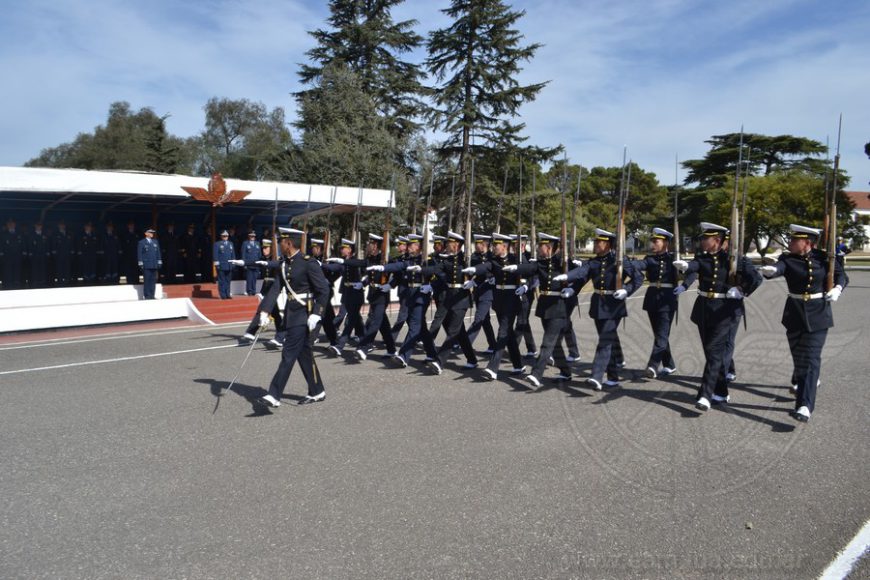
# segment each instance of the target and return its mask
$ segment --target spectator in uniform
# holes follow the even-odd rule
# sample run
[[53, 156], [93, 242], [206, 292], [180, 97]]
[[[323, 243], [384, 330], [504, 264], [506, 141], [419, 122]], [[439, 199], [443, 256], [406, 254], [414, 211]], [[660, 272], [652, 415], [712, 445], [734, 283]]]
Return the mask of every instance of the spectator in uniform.
[[159, 243], [154, 238], [155, 230], [151, 228], [147, 228], [144, 234], [144, 238], [138, 242], [137, 249], [137, 254], [138, 266], [143, 272], [144, 277], [143, 296], [145, 300], [150, 300], [155, 299], [155, 290], [160, 268], [162, 267], [162, 261]]
[[44, 230], [42, 222], [37, 222], [34, 226], [34, 231], [28, 236], [27, 245], [27, 255], [30, 265], [30, 288], [43, 288], [47, 286], [48, 263], [50, 252], [50, 238]]
[[60, 287], [64, 287], [70, 285], [71, 281], [71, 268], [72, 258], [74, 251], [74, 241], [71, 234], [67, 230], [65, 222], [62, 219], [57, 225], [57, 230], [52, 237], [51, 253], [54, 264], [54, 272], [55, 284]]
[[97, 256], [99, 242], [93, 230], [93, 223], [87, 222], [83, 227], [83, 231], [79, 236], [76, 242], [76, 254], [78, 261], [79, 272], [81, 276], [83, 285], [87, 286], [96, 284]]

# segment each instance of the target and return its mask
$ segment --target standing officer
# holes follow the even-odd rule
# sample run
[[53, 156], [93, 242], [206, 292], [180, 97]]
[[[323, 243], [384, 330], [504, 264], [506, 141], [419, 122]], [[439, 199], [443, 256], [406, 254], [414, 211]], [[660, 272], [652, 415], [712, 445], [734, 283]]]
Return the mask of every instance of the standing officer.
[[510, 237], [499, 233], [492, 233], [492, 253], [489, 259], [462, 271], [467, 274], [491, 279], [493, 298], [492, 304], [498, 320], [498, 332], [492, 355], [483, 375], [486, 380], [495, 380], [506, 347], [513, 366], [510, 374], [522, 374], [525, 370], [520, 353], [515, 328], [515, 321], [521, 306], [520, 297], [528, 288], [520, 283], [520, 279], [517, 273], [504, 270], [504, 266], [517, 264], [516, 255], [508, 252]]
[[393, 288], [390, 275], [383, 273], [384, 269], [382, 251], [383, 237], [370, 233], [366, 256], [367, 270], [369, 278], [367, 296], [369, 307], [369, 312], [365, 327], [364, 334], [360, 339], [355, 352], [356, 356], [359, 360], [366, 360], [368, 353], [374, 349], [373, 343], [379, 331], [386, 347], [388, 358], [396, 355], [396, 347], [390, 324], [386, 312], [390, 302], [390, 295]]
[[260, 246], [256, 239], [256, 232], [252, 229], [248, 234], [248, 239], [242, 244], [241, 251], [242, 259], [246, 265], [245, 268], [246, 292], [247, 297], [256, 295], [256, 285], [259, 272], [259, 267], [253, 263], [261, 259], [261, 254]]
[[229, 232], [225, 230], [220, 233], [221, 240], [214, 243], [213, 250], [213, 254], [214, 260], [213, 265], [217, 269], [219, 294], [221, 299], [231, 299], [231, 283], [233, 266], [230, 261], [235, 259], [235, 247], [229, 239]]
[[147, 228], [144, 234], [144, 238], [138, 242], [137, 251], [138, 266], [142, 271], [144, 276], [143, 291], [143, 296], [145, 300], [151, 300], [155, 299], [155, 290], [160, 268], [162, 267], [162, 261], [159, 243], [154, 238], [155, 230], [151, 228]]
[[93, 226], [91, 222], [87, 222], [83, 227], [83, 231], [78, 238], [76, 244], [76, 254], [78, 258], [80, 272], [83, 285], [93, 285], [96, 281], [97, 257], [97, 253], [99, 242], [93, 230]]
[[621, 352], [618, 330], [619, 322], [627, 316], [626, 299], [642, 285], [642, 274], [634, 268], [631, 261], [625, 260], [623, 264], [622, 281], [623, 288], [616, 289], [618, 272], [616, 255], [613, 251], [616, 239], [616, 234], [596, 227], [593, 250], [595, 257], [567, 274], [558, 276], [556, 280], [575, 284], [565, 292], [575, 293], [588, 281], [593, 281], [593, 292], [590, 302], [589, 316], [594, 320], [598, 336], [598, 340], [590, 377], [586, 380], [599, 392], [603, 385], [612, 386], [619, 386], [618, 367], [618, 357]]
[[342, 278], [341, 291], [341, 302], [347, 311], [344, 327], [335, 344], [331, 344], [327, 349], [329, 353], [340, 356], [342, 351], [348, 340], [352, 331], [356, 331], [356, 336], [362, 336], [365, 332], [360, 311], [364, 302], [364, 281], [366, 262], [354, 257], [355, 249], [355, 242], [342, 237], [340, 251], [343, 257], [337, 258], [329, 258], [322, 269], [336, 273], [340, 273]]
[[125, 275], [127, 284], [139, 284], [139, 270], [137, 264], [137, 255], [139, 238], [135, 230], [135, 223], [131, 219], [127, 225], [127, 230], [121, 235], [122, 255], [122, 271]]
[[737, 265], [737, 280], [729, 281], [729, 257], [722, 247], [728, 230], [724, 226], [701, 221], [701, 253], [696, 255], [691, 262], [680, 260], [672, 263], [681, 272], [698, 275], [699, 294], [692, 311], [691, 319], [698, 327], [706, 361], [695, 407], [703, 412], [709, 410], [712, 403], [726, 403], [730, 400], [726, 378], [729, 355], [728, 343], [732, 327], [744, 312], [743, 298], [750, 295], [761, 283], [761, 277], [749, 259], [743, 255]]
[[50, 253], [50, 239], [43, 229], [43, 223], [37, 222], [34, 226], [34, 230], [27, 239], [27, 253], [30, 263], [30, 283], [32, 288], [43, 288], [47, 286], [48, 257]]
[[118, 284], [120, 276], [119, 271], [119, 266], [122, 252], [120, 240], [114, 230], [113, 222], [106, 222], [105, 231], [100, 240], [100, 248], [98, 251], [98, 266], [99, 280], [105, 284]]
[[0, 237], [0, 261], [2, 261], [2, 273], [3, 289], [9, 290], [21, 288], [22, 261], [22, 256], [25, 250], [25, 246], [23, 236], [16, 228], [16, 223], [14, 219], [9, 218], [6, 223], [5, 229]]
[[678, 308], [678, 297], [694, 282], [695, 274], [691, 274], [684, 282], [680, 283], [677, 270], [673, 266], [674, 254], [669, 251], [669, 244], [673, 237], [672, 233], [662, 228], [654, 227], [650, 242], [650, 254], [633, 263], [638, 270], [645, 271], [649, 285], [643, 303], [643, 309], [647, 312], [654, 338], [654, 342], [646, 370], [646, 376], [653, 379], [660, 375], [664, 376], [676, 372], [676, 366], [669, 343], [669, 336], [673, 320]]
[[761, 272], [767, 279], [785, 275], [789, 293], [785, 303], [781, 322], [785, 328], [794, 366], [793, 380], [797, 385], [795, 409], [792, 415], [798, 421], [807, 422], [813, 412], [820, 375], [821, 355], [829, 328], [833, 327], [833, 317], [831, 303], [838, 299], [847, 282], [840, 259], [835, 260], [834, 273], [834, 286], [825, 293], [829, 265], [827, 253], [815, 248], [821, 230], [795, 224], [790, 224], [791, 234], [787, 253], [781, 254], [776, 265], [761, 266]]
[[[494, 352], [496, 339], [490, 316], [494, 298], [493, 291], [493, 285], [489, 277], [476, 277], [473, 282], [474, 286], [472, 290], [475, 309], [475, 315], [471, 325], [468, 330], [469, 341], [473, 345], [482, 327], [487, 341], [487, 349], [483, 352], [490, 354]], [[490, 244], [491, 236], [482, 234], [474, 234], [475, 251], [471, 255], [470, 266], [476, 266], [491, 259]]]
[[62, 220], [57, 224], [57, 229], [52, 238], [51, 252], [54, 262], [54, 267], [56, 282], [57, 286], [68, 286], [71, 281], [71, 262], [74, 250], [74, 245], [72, 235], [67, 231], [65, 222]]
[[163, 278], [164, 284], [176, 284], [180, 260], [180, 236], [175, 232], [174, 223], [171, 222], [166, 224], [166, 228], [160, 239], [160, 244], [163, 254], [163, 261], [164, 265], [163, 272]]
[[555, 377], [559, 380], [570, 380], [571, 374], [562, 344], [567, 316], [567, 307], [566, 300], [575, 294], [568, 286], [556, 280], [562, 271], [561, 255], [555, 255], [554, 247], [558, 241], [558, 237], [540, 232], [538, 236], [538, 256], [536, 261], [515, 265], [504, 266], [503, 270], [517, 273], [520, 277], [536, 280], [538, 285], [536, 314], [541, 320], [544, 331], [540, 353], [531, 372], [526, 378], [533, 388], [540, 388], [543, 374], [551, 355], [561, 374]]
[[280, 364], [270, 383], [268, 393], [259, 399], [260, 404], [269, 407], [277, 407], [281, 405], [280, 401], [294, 365], [298, 362], [308, 386], [308, 395], [297, 403], [301, 405], [323, 401], [325, 397], [323, 382], [314, 358], [309, 335], [320, 320], [323, 309], [327, 307], [329, 296], [328, 284], [317, 261], [300, 251], [304, 232], [295, 229], [279, 227], [282, 258], [278, 263], [279, 278], [259, 306], [262, 326], [268, 323], [269, 313], [275, 305], [285, 303], [283, 322], [285, 336]]
[[183, 276], [184, 282], [190, 284], [196, 282], [196, 275], [200, 259], [200, 255], [199, 251], [200, 247], [198, 236], [196, 234], [196, 229], [195, 224], [189, 224], [186, 233], [180, 237], [180, 249], [183, 267]]

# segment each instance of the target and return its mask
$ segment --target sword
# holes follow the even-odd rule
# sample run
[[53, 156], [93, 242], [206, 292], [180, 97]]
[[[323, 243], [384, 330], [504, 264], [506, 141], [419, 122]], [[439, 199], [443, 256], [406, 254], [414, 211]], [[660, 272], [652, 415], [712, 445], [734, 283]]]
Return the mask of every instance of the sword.
[[228, 386], [226, 390], [227, 392], [231, 391], [232, 387], [239, 377], [241, 372], [245, 365], [258, 341], [260, 335], [265, 326], [260, 326], [257, 331], [250, 347], [247, 352], [245, 357], [234, 377]]

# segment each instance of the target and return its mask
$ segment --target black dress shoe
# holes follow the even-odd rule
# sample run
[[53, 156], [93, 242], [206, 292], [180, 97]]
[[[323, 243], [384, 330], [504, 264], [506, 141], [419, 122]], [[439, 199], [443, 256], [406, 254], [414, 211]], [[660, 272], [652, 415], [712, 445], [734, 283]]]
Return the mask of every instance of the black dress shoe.
[[325, 392], [323, 392], [318, 395], [314, 396], [306, 396], [303, 400], [298, 401], [297, 405], [305, 405], [323, 401], [325, 400]]

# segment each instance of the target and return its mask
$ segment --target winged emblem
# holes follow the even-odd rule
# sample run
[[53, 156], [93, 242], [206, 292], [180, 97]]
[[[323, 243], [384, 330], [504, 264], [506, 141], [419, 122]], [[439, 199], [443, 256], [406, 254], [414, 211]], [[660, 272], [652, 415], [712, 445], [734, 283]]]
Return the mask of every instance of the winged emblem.
[[227, 191], [227, 187], [225, 181], [220, 173], [214, 173], [208, 183], [208, 188], [181, 186], [188, 194], [196, 200], [209, 202], [215, 207], [221, 207], [226, 204], [235, 203], [239, 202], [252, 192], [251, 191], [237, 190], [233, 190]]

